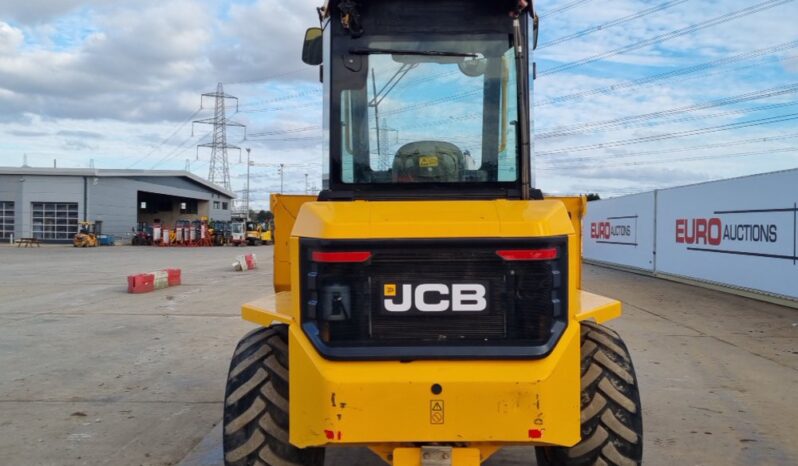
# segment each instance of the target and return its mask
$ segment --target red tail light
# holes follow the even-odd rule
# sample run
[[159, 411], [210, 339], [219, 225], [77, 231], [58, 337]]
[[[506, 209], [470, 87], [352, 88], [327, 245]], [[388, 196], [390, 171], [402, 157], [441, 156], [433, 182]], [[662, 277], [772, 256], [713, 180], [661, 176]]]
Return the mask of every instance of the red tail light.
[[312, 261], [320, 263], [360, 263], [368, 261], [372, 256], [371, 252], [366, 251], [346, 252], [330, 252], [312, 251]]
[[548, 248], [546, 249], [512, 250], [500, 250], [496, 251], [497, 255], [507, 261], [538, 261], [553, 260], [558, 257], [558, 252], [557, 248]]

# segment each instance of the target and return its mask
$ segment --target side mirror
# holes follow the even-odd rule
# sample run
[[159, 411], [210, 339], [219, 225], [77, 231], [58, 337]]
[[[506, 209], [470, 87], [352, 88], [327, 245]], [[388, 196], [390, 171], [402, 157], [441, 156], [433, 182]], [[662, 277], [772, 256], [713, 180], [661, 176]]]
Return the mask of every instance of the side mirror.
[[458, 63], [458, 67], [462, 73], [469, 77], [478, 77], [484, 75], [487, 68], [487, 59], [483, 56], [475, 58], [466, 58], [462, 61]]
[[533, 17], [533, 42], [532, 49], [534, 50], [536, 49], [538, 45], [539, 29], [539, 17], [536, 13]]
[[302, 61], [307, 64], [315, 66], [323, 64], [323, 32], [321, 28], [315, 27], [307, 30], [305, 35], [302, 56]]

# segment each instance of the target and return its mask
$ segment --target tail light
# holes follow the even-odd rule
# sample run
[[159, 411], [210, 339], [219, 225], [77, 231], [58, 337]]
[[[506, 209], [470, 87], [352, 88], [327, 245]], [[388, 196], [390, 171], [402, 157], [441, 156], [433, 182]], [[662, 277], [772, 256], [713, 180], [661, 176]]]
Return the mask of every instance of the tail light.
[[312, 251], [312, 261], [319, 263], [363, 263], [368, 261], [372, 256], [371, 252], [365, 251], [341, 252], [332, 252]]
[[558, 255], [558, 248], [546, 248], [544, 249], [502, 250], [495, 251], [498, 256], [507, 261], [545, 261], [557, 259]]

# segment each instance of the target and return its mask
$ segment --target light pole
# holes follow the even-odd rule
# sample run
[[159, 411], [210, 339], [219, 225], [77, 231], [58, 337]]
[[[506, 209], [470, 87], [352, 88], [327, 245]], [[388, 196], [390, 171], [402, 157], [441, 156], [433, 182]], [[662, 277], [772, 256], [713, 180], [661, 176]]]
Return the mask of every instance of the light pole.
[[251, 148], [246, 148], [247, 154], [247, 172], [246, 195], [246, 217], [249, 222], [251, 220], [250, 215], [250, 167], [252, 166], [251, 157]]
[[308, 182], [308, 173], [305, 173], [305, 194], [308, 194], [309, 187]]
[[280, 184], [281, 182], [280, 194], [283, 194], [284, 190], [284, 165], [282, 162], [280, 165]]

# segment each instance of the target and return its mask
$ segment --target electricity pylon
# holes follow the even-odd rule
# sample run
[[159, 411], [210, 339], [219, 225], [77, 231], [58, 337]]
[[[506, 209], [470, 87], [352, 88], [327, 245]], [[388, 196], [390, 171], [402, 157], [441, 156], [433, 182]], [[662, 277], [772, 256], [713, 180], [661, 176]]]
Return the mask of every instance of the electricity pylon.
[[212, 183], [220, 185], [229, 191], [232, 191], [229, 169], [228, 149], [238, 149], [240, 154], [241, 147], [227, 144], [227, 126], [244, 127], [244, 139], [246, 139], [246, 126], [227, 119], [225, 105], [226, 99], [233, 99], [236, 103], [236, 112], [238, 112], [238, 98], [224, 93], [222, 82], [218, 83], [216, 92], [201, 94], [201, 109], [205, 98], [210, 97], [215, 98], [214, 117], [205, 119], [192, 121], [192, 135], [194, 124], [206, 124], [213, 125], [213, 142], [197, 145], [197, 158], [199, 158], [199, 149], [203, 146], [211, 149], [208, 180]]

